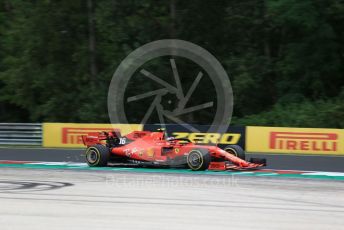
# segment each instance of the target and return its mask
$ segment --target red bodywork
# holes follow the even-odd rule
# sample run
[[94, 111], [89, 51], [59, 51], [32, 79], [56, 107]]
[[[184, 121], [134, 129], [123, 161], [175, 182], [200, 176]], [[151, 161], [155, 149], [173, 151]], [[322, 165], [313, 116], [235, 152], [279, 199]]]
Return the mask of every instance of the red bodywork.
[[153, 162], [162, 165], [169, 165], [173, 160], [186, 158], [189, 152], [194, 149], [207, 149], [211, 156], [212, 161], [209, 166], [208, 170], [225, 170], [232, 169], [236, 170], [257, 168], [266, 165], [262, 164], [252, 163], [242, 159], [216, 146], [202, 145], [198, 145], [194, 143], [183, 140], [165, 138], [165, 133], [160, 131], [156, 132], [146, 131], [134, 131], [121, 138], [119, 130], [114, 130], [113, 132], [107, 133], [104, 132], [100, 133], [90, 133], [86, 136], [82, 136], [84, 144], [88, 147], [98, 144], [107, 145], [107, 141], [110, 138], [115, 138], [122, 142], [114, 147], [108, 146], [110, 150], [110, 155], [117, 157], [123, 157], [123, 159], [129, 159], [141, 162]]

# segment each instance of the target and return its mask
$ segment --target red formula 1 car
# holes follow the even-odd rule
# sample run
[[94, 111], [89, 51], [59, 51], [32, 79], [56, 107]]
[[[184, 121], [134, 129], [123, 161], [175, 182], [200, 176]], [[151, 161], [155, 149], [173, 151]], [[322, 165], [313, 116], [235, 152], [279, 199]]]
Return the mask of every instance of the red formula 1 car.
[[101, 167], [106, 166], [110, 163], [125, 164], [133, 164], [141, 166], [176, 167], [187, 167], [193, 170], [225, 170], [232, 169], [236, 170], [247, 169], [254, 169], [266, 165], [265, 159], [253, 158], [249, 161], [245, 161], [245, 152], [240, 146], [234, 145], [230, 145], [223, 149], [216, 146], [202, 145], [198, 145], [187, 139], [168, 138], [163, 130], [158, 130], [157, 132], [145, 131], [134, 131], [122, 137], [119, 130], [115, 130], [111, 132], [91, 133], [86, 136], [82, 136], [83, 142], [87, 146], [86, 155], [86, 160], [89, 166], [94, 167]]

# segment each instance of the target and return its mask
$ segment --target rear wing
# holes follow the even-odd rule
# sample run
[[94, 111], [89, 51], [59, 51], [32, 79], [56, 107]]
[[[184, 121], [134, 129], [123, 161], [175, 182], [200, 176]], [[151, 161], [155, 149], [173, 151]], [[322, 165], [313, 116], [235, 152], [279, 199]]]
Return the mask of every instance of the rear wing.
[[91, 132], [93, 133], [89, 133], [86, 135], [81, 135], [83, 143], [85, 146], [90, 146], [98, 144], [101, 144], [102, 141], [107, 139], [107, 136], [103, 134], [95, 132]]
[[109, 139], [109, 137], [113, 138], [117, 138], [121, 137], [121, 134], [119, 129], [114, 129], [113, 131], [109, 132], [103, 132], [105, 131], [99, 132], [91, 132], [86, 135], [82, 135], [82, 140], [84, 145], [89, 147], [90, 146], [98, 144], [102, 144], [104, 141]]
[[[121, 139], [122, 137], [119, 129], [116, 129], [110, 132], [91, 132], [86, 135], [82, 135], [82, 140], [84, 145], [88, 147], [91, 146], [98, 144], [104, 144], [104, 141], [107, 141], [117, 139]], [[153, 132], [147, 131], [134, 131], [124, 136], [128, 139], [130, 140], [134, 140], [139, 139], [148, 135], [152, 133]]]

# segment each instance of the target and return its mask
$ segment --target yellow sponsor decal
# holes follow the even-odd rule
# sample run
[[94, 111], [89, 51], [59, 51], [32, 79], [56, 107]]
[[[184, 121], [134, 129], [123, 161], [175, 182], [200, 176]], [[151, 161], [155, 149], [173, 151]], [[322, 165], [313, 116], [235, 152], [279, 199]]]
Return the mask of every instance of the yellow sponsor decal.
[[178, 154], [180, 150], [179, 148], [175, 148], [175, 150], [174, 150], [176, 154]]
[[344, 129], [329, 129], [307, 128], [292, 128], [270, 127], [255, 127], [249, 126], [246, 130], [246, 150], [250, 152], [282, 153], [320, 154], [344, 154]]
[[222, 134], [218, 133], [200, 133], [194, 132], [196, 133], [180, 132], [173, 132], [172, 135], [176, 138], [187, 138], [191, 141], [196, 143], [205, 144], [236, 144], [239, 142], [241, 135], [240, 133], [226, 133]]
[[152, 158], [154, 155], [154, 150], [155, 149], [151, 148], [147, 150], [147, 156]]
[[95, 132], [106, 131], [108, 132], [114, 129], [120, 129], [122, 135], [125, 135], [133, 131], [139, 131], [143, 129], [143, 126], [140, 124], [87, 124], [65, 123], [43, 123], [43, 147], [74, 147], [78, 148], [80, 147], [84, 147], [81, 136], [86, 135], [91, 132]]

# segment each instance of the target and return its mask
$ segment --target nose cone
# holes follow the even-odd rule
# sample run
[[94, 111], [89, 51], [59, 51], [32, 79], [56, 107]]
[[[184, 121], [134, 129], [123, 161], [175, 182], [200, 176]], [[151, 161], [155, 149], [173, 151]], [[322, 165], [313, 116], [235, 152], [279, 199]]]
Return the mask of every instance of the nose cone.
[[219, 153], [226, 152], [224, 151], [220, 148], [216, 146], [209, 146], [208, 148], [209, 152], [212, 152]]

